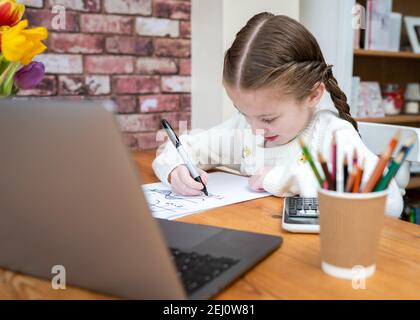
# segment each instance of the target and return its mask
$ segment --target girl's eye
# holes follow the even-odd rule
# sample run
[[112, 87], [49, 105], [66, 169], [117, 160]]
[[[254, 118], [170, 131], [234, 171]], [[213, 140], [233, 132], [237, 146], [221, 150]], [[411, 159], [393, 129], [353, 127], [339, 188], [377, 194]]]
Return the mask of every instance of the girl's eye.
[[278, 118], [273, 118], [271, 119], [262, 119], [262, 122], [266, 123], [270, 123], [274, 121], [274, 120]]

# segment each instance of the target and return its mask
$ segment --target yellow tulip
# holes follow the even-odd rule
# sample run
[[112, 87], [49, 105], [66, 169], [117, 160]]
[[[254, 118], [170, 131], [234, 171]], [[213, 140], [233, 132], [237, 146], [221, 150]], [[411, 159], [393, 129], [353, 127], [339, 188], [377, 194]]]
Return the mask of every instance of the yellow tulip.
[[40, 41], [47, 38], [48, 32], [46, 28], [42, 27], [27, 29], [28, 24], [28, 20], [24, 20], [12, 27], [0, 27], [1, 39], [1, 50], [3, 55], [6, 60], [14, 62], [20, 61], [19, 62], [24, 65], [30, 63], [33, 57], [43, 52], [47, 47]]
[[23, 15], [25, 9], [24, 5], [20, 3], [16, 3], [16, 1], [14, 0], [0, 0], [0, 26], [12, 26], [18, 23], [21, 19]]

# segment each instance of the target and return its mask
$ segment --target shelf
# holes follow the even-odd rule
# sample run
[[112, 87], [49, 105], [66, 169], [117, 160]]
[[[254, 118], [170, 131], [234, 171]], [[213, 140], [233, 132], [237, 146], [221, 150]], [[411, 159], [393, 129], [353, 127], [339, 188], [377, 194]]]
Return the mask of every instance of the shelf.
[[382, 117], [366, 118], [356, 118], [356, 121], [367, 122], [379, 123], [394, 124], [400, 124], [411, 123], [420, 122], [420, 114], [416, 115], [402, 115], [386, 116]]
[[411, 52], [404, 52], [384, 51], [372, 50], [358, 49], [354, 49], [354, 54], [355, 56], [366, 57], [374, 57], [395, 58], [401, 58], [416, 59], [420, 59], [420, 54]]
[[420, 177], [418, 176], [411, 176], [408, 184], [406, 188], [407, 189], [413, 189], [420, 188]]

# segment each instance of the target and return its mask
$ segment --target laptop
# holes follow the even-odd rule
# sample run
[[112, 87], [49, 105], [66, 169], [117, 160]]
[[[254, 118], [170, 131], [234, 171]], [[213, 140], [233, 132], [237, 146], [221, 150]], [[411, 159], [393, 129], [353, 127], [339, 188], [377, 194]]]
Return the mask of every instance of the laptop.
[[108, 102], [74, 101], [18, 100], [0, 100], [0, 267], [22, 273], [51, 280], [57, 267], [65, 271], [66, 285], [71, 285], [123, 298], [138, 299], [206, 299], [212, 297], [280, 246], [282, 242], [281, 237], [157, 219], [153, 218], [141, 190], [141, 181], [131, 155], [124, 143], [113, 113], [106, 109]]

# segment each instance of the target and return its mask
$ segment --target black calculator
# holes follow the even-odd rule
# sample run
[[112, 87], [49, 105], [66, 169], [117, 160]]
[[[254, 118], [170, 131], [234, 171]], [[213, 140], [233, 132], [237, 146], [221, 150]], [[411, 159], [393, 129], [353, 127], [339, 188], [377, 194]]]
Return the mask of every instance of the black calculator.
[[302, 197], [297, 196], [293, 197], [286, 197], [284, 201], [282, 223], [283, 229], [291, 232], [306, 233], [319, 233], [319, 222], [318, 199], [315, 197]]

